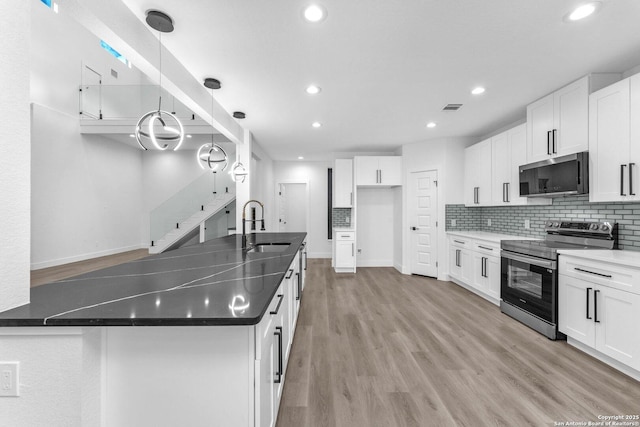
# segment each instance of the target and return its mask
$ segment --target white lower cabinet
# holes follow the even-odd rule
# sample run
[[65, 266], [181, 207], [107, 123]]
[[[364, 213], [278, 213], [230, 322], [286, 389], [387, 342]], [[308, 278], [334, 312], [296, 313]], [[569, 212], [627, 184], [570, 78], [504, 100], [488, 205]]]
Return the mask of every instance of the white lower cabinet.
[[456, 283], [460, 284], [495, 304], [498, 305], [500, 300], [500, 279], [501, 272], [499, 243], [473, 239], [452, 235], [449, 239], [449, 275]]
[[355, 231], [334, 231], [335, 251], [334, 268], [336, 272], [344, 272], [355, 273], [356, 262], [355, 251]]
[[635, 284], [640, 278], [640, 270], [633, 271], [623, 266], [602, 263], [561, 255], [559, 265], [559, 330], [573, 340], [583, 344], [612, 359], [640, 372], [640, 294]]

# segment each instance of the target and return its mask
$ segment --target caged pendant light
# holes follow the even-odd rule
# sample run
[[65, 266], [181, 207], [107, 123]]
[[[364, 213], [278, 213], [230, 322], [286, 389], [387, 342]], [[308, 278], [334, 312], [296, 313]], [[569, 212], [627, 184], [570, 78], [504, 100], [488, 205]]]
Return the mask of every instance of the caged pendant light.
[[[202, 145], [197, 152], [197, 161], [202, 169], [208, 168], [215, 173], [219, 170], [224, 171], [228, 165], [228, 157], [224, 149], [219, 145], [214, 143], [214, 137], [212, 132], [211, 139], [211, 143]], [[212, 118], [213, 116], [213, 89], [217, 89], [220, 88], [220, 83], [218, 80], [211, 78], [207, 78], [204, 82], [205, 87], [212, 89]]]
[[160, 73], [159, 84], [159, 98], [158, 109], [147, 113], [142, 116], [137, 123], [135, 133], [135, 137], [138, 143], [143, 150], [148, 150], [149, 141], [156, 149], [163, 151], [173, 146], [174, 151], [179, 149], [184, 139], [184, 129], [182, 124], [178, 118], [172, 113], [162, 110], [162, 48], [161, 37], [162, 33], [172, 32], [174, 28], [172, 19], [164, 13], [156, 10], [148, 10], [146, 20], [148, 25], [159, 32], [159, 44], [160, 60], [159, 69]]

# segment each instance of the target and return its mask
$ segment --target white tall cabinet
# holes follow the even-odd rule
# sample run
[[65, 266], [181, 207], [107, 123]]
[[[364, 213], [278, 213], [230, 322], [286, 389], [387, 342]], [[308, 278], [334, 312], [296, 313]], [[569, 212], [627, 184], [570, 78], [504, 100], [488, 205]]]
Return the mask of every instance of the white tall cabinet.
[[398, 156], [358, 156], [354, 158], [355, 167], [356, 186], [397, 186], [402, 185], [402, 157]]
[[620, 81], [594, 93], [590, 97], [589, 147], [590, 155], [590, 201], [595, 202], [618, 201], [640, 201], [640, 173], [638, 169], [640, 162], [640, 73], [628, 78]]

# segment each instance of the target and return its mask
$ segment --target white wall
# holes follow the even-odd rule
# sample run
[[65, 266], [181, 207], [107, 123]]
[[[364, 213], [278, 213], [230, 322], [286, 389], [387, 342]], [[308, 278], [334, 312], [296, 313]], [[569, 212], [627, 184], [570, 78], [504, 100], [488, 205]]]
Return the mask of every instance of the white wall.
[[[417, 143], [403, 145], [402, 150], [404, 168], [403, 189], [403, 207], [408, 206], [407, 196], [409, 173], [428, 170], [438, 170], [438, 219], [439, 223], [438, 232], [438, 279], [447, 279], [447, 270], [448, 260], [446, 248], [445, 215], [445, 205], [463, 203], [463, 170], [464, 148], [475, 142], [475, 138], [444, 138]], [[411, 249], [410, 242], [408, 211], [405, 207], [402, 223], [403, 242], [402, 265], [402, 273], [410, 274], [411, 260], [410, 253]]]
[[96, 135], [80, 135], [78, 118], [34, 104], [32, 130], [32, 234], [31, 266], [35, 269], [141, 248], [142, 239], [141, 220], [142, 214], [141, 191], [141, 151]]
[[277, 216], [275, 211], [274, 172], [274, 162], [270, 157], [257, 142], [253, 141], [252, 146], [251, 195], [251, 199], [259, 200], [265, 205], [265, 225], [266, 231], [274, 231], [278, 229]]
[[2, 95], [0, 102], [0, 177], [0, 192], [0, 233], [2, 240], [0, 247], [0, 312], [29, 302], [30, 216], [30, 124], [29, 101], [30, 10], [33, 2], [4, 2], [0, 2], [0, 49], [2, 56], [0, 63], [0, 87]]
[[[308, 246], [308, 257], [313, 258], [330, 258], [332, 253], [331, 244], [327, 234], [328, 208], [328, 197], [327, 174], [328, 168], [333, 167], [333, 162], [329, 161], [317, 162], [289, 162], [273, 161], [274, 181], [276, 185], [280, 182], [308, 182], [309, 200], [308, 213], [309, 211], [308, 234], [307, 240]], [[275, 196], [275, 186], [273, 191]]]
[[401, 219], [394, 216], [397, 211], [395, 204], [395, 190], [391, 188], [371, 188], [361, 187], [357, 189], [356, 204], [356, 216], [356, 263], [358, 267], [389, 267], [394, 265], [394, 252], [396, 222]]

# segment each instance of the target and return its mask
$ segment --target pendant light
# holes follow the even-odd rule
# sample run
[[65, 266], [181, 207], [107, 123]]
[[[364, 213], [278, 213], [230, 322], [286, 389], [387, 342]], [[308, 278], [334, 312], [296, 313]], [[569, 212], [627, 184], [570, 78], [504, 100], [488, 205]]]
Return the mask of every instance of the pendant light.
[[[219, 145], [214, 143], [214, 136], [212, 131], [211, 138], [211, 143], [202, 145], [197, 152], [197, 162], [203, 170], [206, 166], [215, 173], [221, 165], [222, 166], [221, 171], [224, 171], [228, 165], [228, 157], [224, 149]], [[221, 87], [220, 83], [218, 80], [211, 78], [207, 78], [204, 82], [205, 87], [212, 89], [212, 95], [211, 99], [212, 107], [212, 116], [213, 118], [214, 105], [213, 90]]]
[[244, 183], [245, 180], [248, 174], [248, 172], [243, 164], [239, 160], [239, 156], [237, 161], [233, 164], [229, 173], [232, 177], [233, 180], [237, 183]]
[[172, 19], [164, 13], [156, 10], [151, 10], [147, 12], [146, 21], [148, 25], [159, 32], [159, 57], [160, 61], [159, 68], [160, 73], [159, 84], [159, 101], [157, 110], [148, 112], [141, 117], [136, 125], [135, 136], [138, 143], [143, 150], [149, 150], [145, 143], [149, 146], [149, 141], [157, 149], [162, 151], [166, 150], [172, 146], [174, 151], [179, 149], [184, 139], [184, 129], [179, 119], [172, 113], [162, 110], [162, 101], [161, 97], [162, 87], [162, 48], [161, 37], [162, 33], [172, 32], [174, 28]]

